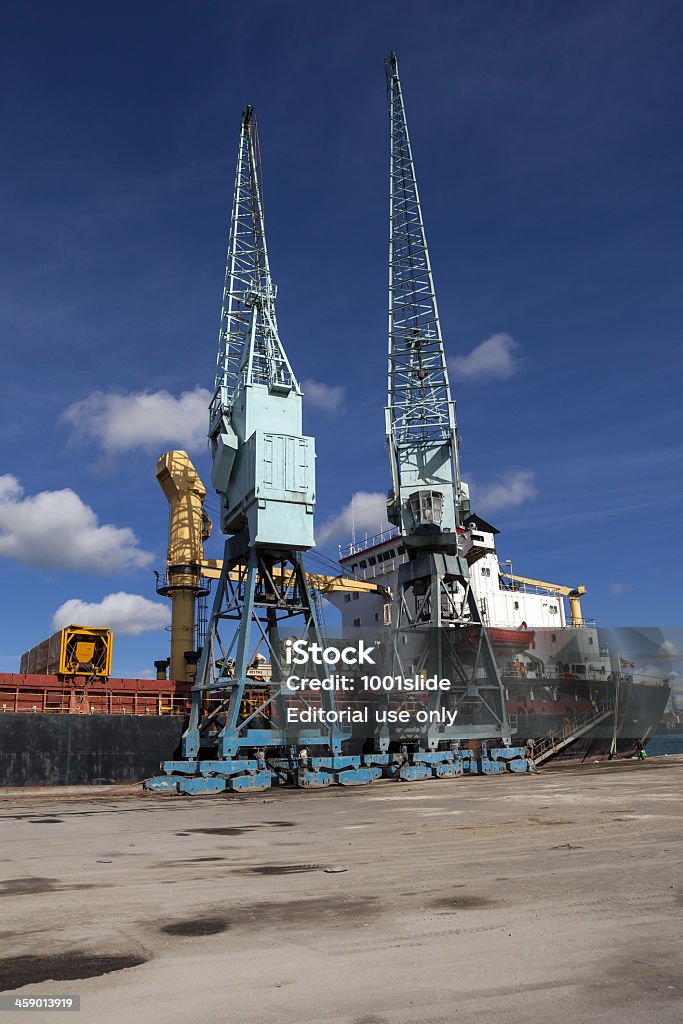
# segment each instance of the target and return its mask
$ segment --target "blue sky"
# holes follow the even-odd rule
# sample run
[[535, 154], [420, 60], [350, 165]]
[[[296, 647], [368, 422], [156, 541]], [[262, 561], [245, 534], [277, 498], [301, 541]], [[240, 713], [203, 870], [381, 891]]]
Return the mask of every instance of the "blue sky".
[[[464, 478], [472, 479], [482, 512], [501, 529], [500, 552], [521, 574], [588, 587], [585, 610], [604, 624], [680, 626], [681, 507], [683, 500], [682, 345], [683, 16], [675, 3], [403, 3], [259, 3], [245, 11], [225, 3], [34, 3], [5, 6], [0, 73], [3, 135], [0, 327], [3, 352], [0, 508], [0, 563], [3, 581], [0, 671], [16, 670], [20, 653], [51, 632], [54, 612], [69, 600], [96, 602], [120, 592], [155, 600], [152, 569], [163, 567], [167, 506], [153, 474], [159, 452], [185, 443], [207, 480], [202, 391], [211, 385], [240, 111], [249, 102], [256, 108], [263, 152], [266, 223], [282, 338], [298, 377], [309, 381], [305, 426], [318, 439], [318, 521], [328, 555], [346, 538], [344, 509], [356, 491], [370, 530], [389, 476], [382, 429], [385, 398], [388, 152], [383, 57], [397, 49], [461, 433]], [[115, 672], [138, 675], [167, 653], [167, 636], [160, 628], [117, 638]]]

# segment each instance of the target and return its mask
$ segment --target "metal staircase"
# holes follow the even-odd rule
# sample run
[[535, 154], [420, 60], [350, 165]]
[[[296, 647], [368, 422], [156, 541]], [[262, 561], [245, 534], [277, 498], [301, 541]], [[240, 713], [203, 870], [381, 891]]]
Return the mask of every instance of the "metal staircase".
[[610, 700], [597, 702], [591, 710], [572, 717], [569, 723], [563, 727], [561, 731], [538, 742], [534, 747], [534, 762], [537, 766], [567, 747], [593, 727], [611, 716], [614, 712], [614, 703]]

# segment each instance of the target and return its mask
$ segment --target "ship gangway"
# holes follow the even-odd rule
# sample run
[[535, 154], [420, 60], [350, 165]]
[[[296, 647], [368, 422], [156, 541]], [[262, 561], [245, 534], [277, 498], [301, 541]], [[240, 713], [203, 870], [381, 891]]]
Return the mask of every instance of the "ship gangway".
[[554, 756], [566, 748], [576, 740], [587, 733], [590, 729], [604, 721], [614, 714], [614, 705], [611, 700], [596, 702], [594, 706], [589, 710], [573, 717], [559, 732], [545, 738], [534, 745], [533, 761], [536, 766]]

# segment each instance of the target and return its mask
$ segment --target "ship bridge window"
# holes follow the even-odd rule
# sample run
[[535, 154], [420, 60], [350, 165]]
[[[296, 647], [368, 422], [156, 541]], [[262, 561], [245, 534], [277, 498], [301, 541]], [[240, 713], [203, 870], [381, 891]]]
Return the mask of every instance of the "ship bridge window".
[[374, 556], [369, 556], [368, 561], [369, 565], [372, 566], [376, 565], [378, 559]]
[[471, 535], [473, 541], [484, 542], [485, 539], [483, 535], [478, 533], [477, 534], [473, 533]]
[[490, 577], [491, 573], [490, 568], [482, 568], [481, 571], [481, 575], [485, 577]]
[[359, 618], [354, 618], [353, 623], [354, 627], [360, 627], [361, 623], [361, 619]]
[[361, 595], [357, 592], [353, 594], [353, 598], [354, 600], [358, 600], [360, 596]]
[[400, 545], [397, 550], [398, 555], [401, 556], [405, 554], [406, 553], [406, 549], [405, 545]]
[[351, 594], [348, 593], [344, 595], [344, 601], [347, 603], [351, 601]]
[[557, 613], [557, 606], [553, 605], [549, 605], [549, 611], [552, 615]]
[[586, 674], [586, 669], [585, 665], [572, 665], [572, 671], [576, 674]]
[[518, 601], [514, 601], [513, 606], [514, 609], [517, 610], [519, 609], [519, 603]]
[[593, 645], [594, 641], [593, 637], [591, 635], [588, 639], [588, 641], [589, 645]]
[[365, 569], [367, 567], [367, 563], [366, 560], [360, 560], [359, 563], [359, 565], [361, 569]]

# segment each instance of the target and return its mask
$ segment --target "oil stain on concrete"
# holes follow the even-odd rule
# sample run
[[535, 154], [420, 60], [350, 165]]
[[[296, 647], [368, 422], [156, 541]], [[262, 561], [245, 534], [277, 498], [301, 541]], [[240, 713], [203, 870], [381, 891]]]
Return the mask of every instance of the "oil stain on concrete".
[[457, 894], [450, 896], [442, 896], [432, 902], [432, 906], [439, 909], [456, 911], [461, 910], [488, 909], [496, 905], [498, 901], [482, 896], [470, 896], [463, 894]]
[[17, 878], [6, 879], [0, 881], [0, 895], [27, 895], [40, 894], [63, 891], [74, 891], [108, 887], [104, 884], [96, 884], [84, 883], [72, 884], [64, 883], [55, 878], [34, 876], [25, 876]]
[[147, 958], [136, 955], [105, 955], [93, 954], [86, 951], [73, 951], [51, 956], [18, 956], [0, 959], [0, 991], [12, 991], [27, 985], [39, 984], [46, 981], [78, 980], [95, 977], [139, 966], [147, 962]]
[[226, 917], [213, 915], [171, 922], [159, 928], [161, 933], [172, 936], [183, 937], [195, 937], [219, 934], [228, 930], [230, 925]]

